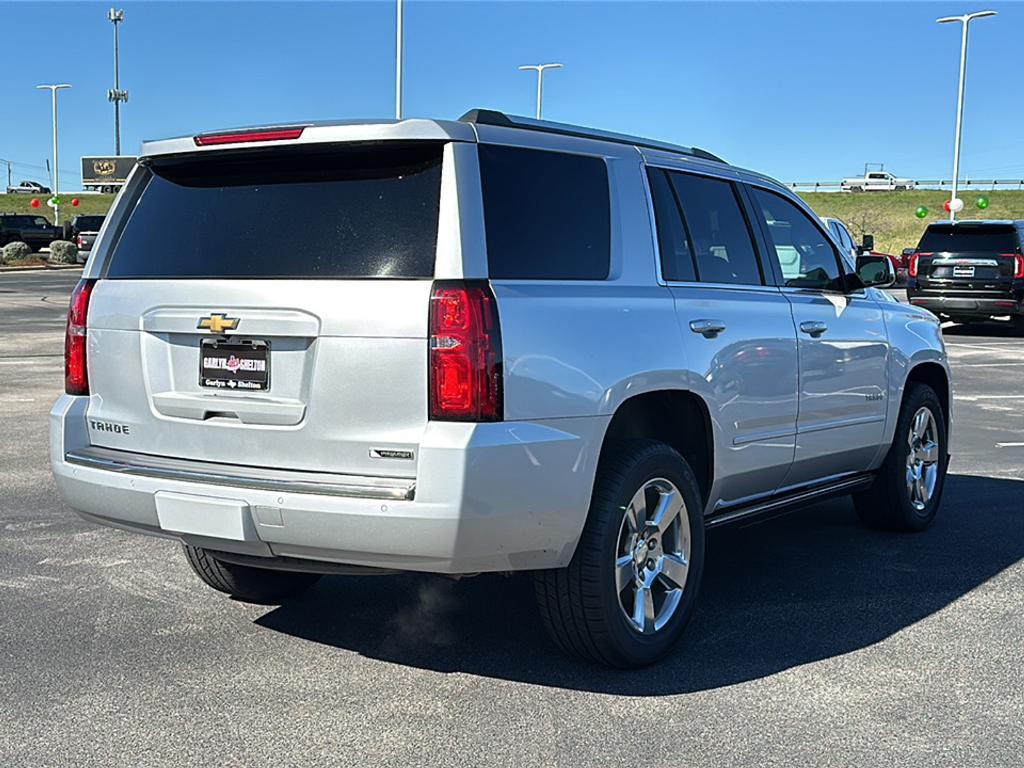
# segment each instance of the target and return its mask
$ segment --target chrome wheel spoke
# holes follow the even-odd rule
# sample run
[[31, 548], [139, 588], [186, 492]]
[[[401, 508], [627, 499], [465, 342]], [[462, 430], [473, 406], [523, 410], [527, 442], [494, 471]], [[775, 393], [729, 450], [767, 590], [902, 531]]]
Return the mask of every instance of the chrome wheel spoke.
[[926, 464], [935, 464], [938, 460], [939, 451], [937, 443], [933, 441], [929, 441], [922, 444], [918, 451], [918, 458]]
[[645, 489], [641, 488], [634, 496], [630, 502], [626, 510], [626, 521], [630, 528], [631, 532], [638, 533], [645, 523], [646, 513], [646, 508]]
[[634, 562], [631, 554], [620, 556], [616, 562], [616, 582], [617, 594], [621, 594], [627, 587], [634, 586], [636, 581], [635, 571], [633, 565]]
[[658, 503], [653, 514], [648, 522], [649, 525], [655, 527], [662, 535], [666, 530], [678, 516], [683, 504], [681, 494], [677, 491], [673, 489], [660, 495]]
[[683, 556], [672, 554], [668, 554], [663, 557], [661, 565], [661, 576], [669, 582], [669, 588], [683, 588], [687, 579], [689, 563]]
[[654, 631], [655, 617], [653, 594], [650, 587], [645, 586], [637, 589], [634, 598], [634, 602], [632, 619], [635, 627], [646, 635]]
[[916, 413], [913, 424], [913, 437], [919, 439], [923, 437], [930, 417], [929, 412], [923, 408]]

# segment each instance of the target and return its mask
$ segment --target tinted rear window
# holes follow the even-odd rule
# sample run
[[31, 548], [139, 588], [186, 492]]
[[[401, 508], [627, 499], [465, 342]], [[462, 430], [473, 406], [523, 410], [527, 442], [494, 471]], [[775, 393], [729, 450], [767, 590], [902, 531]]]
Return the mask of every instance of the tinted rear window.
[[493, 279], [563, 279], [600, 280], [608, 277], [610, 263], [610, 206], [607, 167], [602, 158], [528, 149], [480, 145], [479, 155], [485, 219], [489, 274]]
[[1011, 226], [990, 225], [981, 227], [975, 226], [946, 226], [928, 227], [919, 244], [918, 250], [925, 252], [974, 252], [1011, 253], [1017, 251], [1018, 241], [1015, 228]]
[[85, 216], [77, 218], [76, 227], [81, 231], [98, 231], [101, 227], [104, 220], [104, 216]]
[[438, 222], [442, 144], [336, 148], [329, 150], [237, 151], [153, 163], [107, 265], [107, 277], [119, 278], [427, 278], [433, 275]]
[[727, 181], [681, 173], [669, 173], [670, 178], [679, 200], [696, 259], [698, 280], [710, 283], [759, 285], [763, 282], [752, 239], [733, 184]]

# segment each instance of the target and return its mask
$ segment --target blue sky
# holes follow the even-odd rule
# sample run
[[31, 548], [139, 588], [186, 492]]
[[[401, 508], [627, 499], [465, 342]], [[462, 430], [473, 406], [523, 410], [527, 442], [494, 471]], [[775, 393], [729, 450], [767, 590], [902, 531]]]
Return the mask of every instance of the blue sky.
[[[517, 71], [518, 64], [560, 61], [566, 68], [545, 75], [544, 117], [698, 146], [786, 181], [830, 180], [860, 172], [865, 161], [882, 162], [892, 171], [919, 179], [949, 175], [959, 48], [959, 26], [934, 24], [938, 16], [993, 7], [1001, 15], [972, 23], [962, 167], [966, 175], [1006, 178], [1024, 175], [1024, 100], [1018, 96], [1024, 3], [956, 3], [439, 2], [406, 0], [406, 115], [455, 118], [474, 105], [532, 115], [535, 76]], [[143, 139], [242, 125], [322, 118], [391, 117], [394, 99], [394, 5], [382, 2], [286, 3], [126, 3], [121, 39], [122, 86], [132, 94], [121, 115], [124, 153], [134, 153]], [[50, 155], [50, 101], [35, 84], [66, 81], [75, 87], [60, 94], [62, 188], [78, 184], [78, 157], [113, 152], [113, 113], [105, 93], [112, 85], [112, 32], [104, 3], [13, 3], [0, 0], [0, 26], [8, 63], [0, 83], [0, 157], [15, 160], [14, 179], [45, 177], [41, 167]], [[15, 54], [24, 47], [36, 52], [29, 62]]]

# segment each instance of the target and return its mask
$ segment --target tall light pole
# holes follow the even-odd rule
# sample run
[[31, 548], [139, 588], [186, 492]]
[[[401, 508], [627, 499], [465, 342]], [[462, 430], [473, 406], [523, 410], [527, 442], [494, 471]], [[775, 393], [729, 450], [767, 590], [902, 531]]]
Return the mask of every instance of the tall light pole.
[[395, 115], [398, 120], [402, 119], [402, 103], [403, 49], [403, 0], [396, 0], [396, 75], [395, 98]]
[[540, 120], [542, 112], [543, 80], [543, 74], [546, 69], [554, 69], [563, 67], [562, 63], [547, 63], [549, 64], [531, 65], [524, 65], [519, 67], [519, 70], [535, 70], [537, 73], [537, 90], [536, 119]]
[[119, 108], [121, 102], [128, 102], [128, 91], [120, 89], [119, 78], [119, 46], [118, 25], [124, 21], [124, 11], [111, 8], [108, 12], [108, 20], [112, 22], [114, 29], [114, 88], [108, 91], [108, 100], [114, 103], [115, 125], [115, 155], [121, 155], [120, 128], [120, 115]]
[[[52, 99], [52, 128], [53, 150], [53, 187], [52, 191], [54, 199], [58, 197], [59, 189], [58, 146], [57, 113], [57, 91], [63, 89], [68, 89], [72, 86], [68, 84], [51, 84], [47, 85], [38, 85], [36, 89], [47, 89], [51, 91]], [[60, 224], [59, 215], [59, 205], [55, 204], [54, 207], [55, 226]]]
[[937, 19], [937, 23], [947, 23], [958, 22], [962, 23], [962, 38], [959, 73], [958, 99], [957, 103], [952, 180], [952, 188], [950, 202], [950, 222], [956, 221], [956, 212], [953, 207], [953, 201], [957, 200], [958, 177], [962, 124], [968, 39], [968, 32], [969, 24], [973, 19], [996, 15], [995, 11], [988, 10], [958, 16], [944, 17]]

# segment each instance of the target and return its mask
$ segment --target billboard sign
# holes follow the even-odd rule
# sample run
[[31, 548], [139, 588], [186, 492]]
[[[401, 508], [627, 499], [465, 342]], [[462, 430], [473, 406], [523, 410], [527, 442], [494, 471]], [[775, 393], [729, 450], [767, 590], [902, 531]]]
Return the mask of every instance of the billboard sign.
[[91, 157], [82, 157], [82, 173], [83, 185], [107, 185], [124, 183], [137, 160], [135, 156], [95, 156]]

